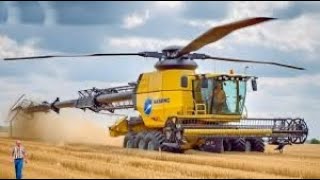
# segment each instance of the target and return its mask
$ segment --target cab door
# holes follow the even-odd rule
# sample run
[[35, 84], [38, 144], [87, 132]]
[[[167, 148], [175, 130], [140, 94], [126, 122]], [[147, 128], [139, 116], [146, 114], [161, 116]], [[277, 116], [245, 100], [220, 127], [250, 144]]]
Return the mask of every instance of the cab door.
[[210, 114], [211, 112], [210, 108], [211, 106], [212, 82], [211, 80], [204, 77], [203, 78], [194, 80], [193, 81], [192, 86], [193, 84], [193, 97], [195, 106], [195, 110], [200, 110], [198, 109], [205, 111], [206, 114]]

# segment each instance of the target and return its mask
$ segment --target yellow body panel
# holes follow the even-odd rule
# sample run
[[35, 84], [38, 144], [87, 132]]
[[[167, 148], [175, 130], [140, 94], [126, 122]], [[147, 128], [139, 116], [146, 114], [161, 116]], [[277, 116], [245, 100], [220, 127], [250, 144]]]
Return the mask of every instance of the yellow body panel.
[[136, 108], [140, 113], [143, 120], [146, 126], [150, 128], [163, 128], [166, 121], [170, 116], [175, 116], [182, 112], [184, 108], [185, 109], [189, 108], [193, 108], [192, 85], [190, 78], [188, 78], [188, 87], [181, 87], [181, 77], [184, 76], [188, 77], [195, 74], [193, 70], [166, 70], [164, 71], [157, 71], [143, 74], [138, 85], [136, 96], [137, 96], [136, 103], [137, 104]]
[[128, 124], [127, 117], [123, 117], [123, 118], [118, 119], [115, 124], [110, 127], [109, 128], [109, 133], [111, 137], [117, 137], [123, 135], [125, 135], [128, 131]]
[[209, 122], [234, 122], [239, 121], [239, 120], [241, 117], [241, 115], [230, 115], [212, 114], [200, 114], [198, 115], [179, 115], [176, 117], [183, 119], [197, 119]]
[[153, 101], [155, 100], [153, 99], [159, 99], [163, 97], [161, 91], [157, 91], [159, 92], [144, 93], [140, 94], [137, 95], [137, 105], [138, 103], [137, 110], [140, 112], [144, 122], [147, 127], [155, 128], [159, 127], [163, 127], [163, 119], [162, 119], [164, 115], [164, 108], [163, 104], [158, 104], [152, 103], [152, 108], [150, 113], [148, 116], [144, 111], [144, 107], [145, 101], [149, 99]]
[[109, 133], [111, 137], [116, 137], [126, 135], [129, 131], [129, 129], [133, 132], [139, 132], [144, 131], [148, 129], [144, 124], [137, 124], [132, 127], [131, 126], [129, 127], [127, 117], [123, 117], [119, 119], [118, 119], [115, 124], [109, 127]]
[[184, 131], [184, 135], [187, 136], [211, 136], [217, 135], [230, 136], [239, 136], [239, 137], [247, 135], [264, 136], [269, 136], [272, 134], [272, 130], [270, 129], [185, 129]]

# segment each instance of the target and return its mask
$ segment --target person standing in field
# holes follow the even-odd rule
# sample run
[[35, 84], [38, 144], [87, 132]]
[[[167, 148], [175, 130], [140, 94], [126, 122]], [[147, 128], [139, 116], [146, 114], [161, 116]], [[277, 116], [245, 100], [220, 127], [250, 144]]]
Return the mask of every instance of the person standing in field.
[[15, 145], [12, 150], [12, 160], [14, 164], [15, 169], [16, 179], [22, 179], [22, 174], [24, 161], [26, 163], [28, 163], [26, 155], [26, 152], [23, 146], [22, 145], [20, 140], [17, 140]]

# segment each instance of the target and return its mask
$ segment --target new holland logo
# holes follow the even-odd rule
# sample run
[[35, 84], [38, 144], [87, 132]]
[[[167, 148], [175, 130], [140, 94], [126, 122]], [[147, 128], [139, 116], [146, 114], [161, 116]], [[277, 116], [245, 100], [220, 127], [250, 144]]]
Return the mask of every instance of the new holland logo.
[[153, 103], [151, 99], [146, 99], [145, 103], [144, 104], [144, 112], [146, 115], [150, 115], [152, 110], [152, 105]]
[[162, 98], [153, 100], [149, 98], [147, 99], [146, 100], [144, 104], [144, 112], [146, 115], [150, 115], [152, 111], [153, 105], [159, 104], [170, 103], [170, 99], [168, 98]]

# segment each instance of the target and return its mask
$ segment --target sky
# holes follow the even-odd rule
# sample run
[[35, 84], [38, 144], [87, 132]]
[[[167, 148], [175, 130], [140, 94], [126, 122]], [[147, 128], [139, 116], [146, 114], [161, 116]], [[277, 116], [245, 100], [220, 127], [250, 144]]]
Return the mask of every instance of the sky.
[[62, 99], [77, 98], [77, 91], [94, 87], [103, 88], [135, 81], [140, 73], [154, 71], [155, 59], [136, 57], [63, 58], [58, 58], [47, 60], [13, 61], [9, 62], [1, 60], [6, 57], [53, 54], [74, 54], [120, 52], [160, 51], [168, 45], [185, 45], [211, 27], [249, 17], [261, 16], [279, 18], [276, 20], [240, 30], [231, 34], [215, 43], [202, 48], [198, 53], [206, 53], [216, 56], [229, 57], [285, 63], [307, 68], [306, 72], [265, 65], [226, 63], [211, 61], [198, 61], [197, 73], [218, 72], [227, 72], [232, 68], [238, 73], [244, 73], [246, 65], [248, 74], [258, 76], [258, 92], [252, 92], [249, 87], [246, 105], [249, 117], [304, 117], [310, 127], [310, 137], [320, 138], [320, 124], [317, 118], [320, 111], [319, 99], [320, 79], [320, 53], [320, 2], [314, 2], [203, 2], [183, 2], [177, 1], [165, 2], [161, 1], [149, 2], [51, 2], [39, 2], [35, 1], [25, 2], [11, 2], [1, 1], [0, 6], [0, 116], [4, 120], [0, 124], [4, 124], [8, 108], [22, 93], [33, 99], [53, 101], [58, 96]]

